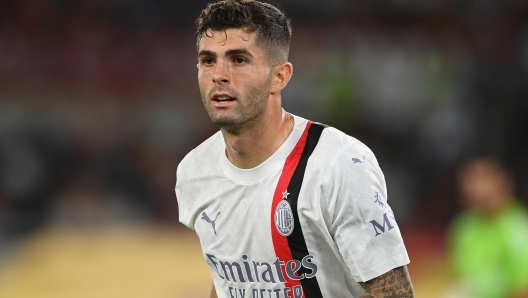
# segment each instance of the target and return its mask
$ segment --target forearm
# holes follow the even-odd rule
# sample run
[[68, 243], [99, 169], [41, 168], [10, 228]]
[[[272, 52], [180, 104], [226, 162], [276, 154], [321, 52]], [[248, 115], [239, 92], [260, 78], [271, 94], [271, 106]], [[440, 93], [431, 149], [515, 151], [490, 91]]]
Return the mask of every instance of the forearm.
[[214, 284], [213, 285], [211, 291], [210, 298], [218, 298], [218, 296], [217, 296]]
[[414, 298], [414, 292], [410, 277], [406, 266], [402, 266], [394, 269], [380, 276], [366, 282], [361, 282], [362, 287], [365, 289], [366, 293], [359, 297], [363, 298], [386, 298], [390, 297], [407, 298]]

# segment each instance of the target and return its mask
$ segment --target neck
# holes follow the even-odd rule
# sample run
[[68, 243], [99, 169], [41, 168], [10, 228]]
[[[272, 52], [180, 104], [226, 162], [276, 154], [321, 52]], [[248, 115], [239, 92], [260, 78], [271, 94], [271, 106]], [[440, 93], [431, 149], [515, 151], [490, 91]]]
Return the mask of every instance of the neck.
[[235, 133], [222, 129], [222, 133], [226, 144], [226, 153], [227, 157], [233, 165], [239, 168], [248, 169], [256, 167], [273, 155], [283, 143], [292, 131], [294, 123], [293, 117], [281, 108], [280, 112], [276, 113], [277, 117], [263, 117], [261, 122], [244, 130], [240, 130]]
[[510, 204], [510, 203], [513, 199], [513, 195], [509, 193], [501, 193], [501, 194], [488, 201], [486, 205], [484, 207], [484, 213], [488, 216], [492, 217], [500, 213], [503, 208]]

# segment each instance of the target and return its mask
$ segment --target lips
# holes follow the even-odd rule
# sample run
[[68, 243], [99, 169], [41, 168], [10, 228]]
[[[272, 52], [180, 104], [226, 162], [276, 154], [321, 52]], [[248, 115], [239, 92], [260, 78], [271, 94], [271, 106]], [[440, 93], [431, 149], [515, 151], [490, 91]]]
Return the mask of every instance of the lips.
[[212, 100], [217, 102], [220, 103], [235, 101], [236, 99], [236, 98], [228, 94], [215, 94], [212, 96]]
[[219, 102], [234, 101], [235, 99], [231, 97], [227, 96], [219, 96], [221, 97], [216, 97], [212, 99], [216, 101]]

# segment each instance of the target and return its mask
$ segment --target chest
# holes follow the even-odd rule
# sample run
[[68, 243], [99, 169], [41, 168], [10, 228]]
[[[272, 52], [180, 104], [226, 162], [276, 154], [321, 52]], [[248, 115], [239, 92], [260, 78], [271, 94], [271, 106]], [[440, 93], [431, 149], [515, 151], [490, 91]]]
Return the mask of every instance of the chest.
[[248, 185], [240, 185], [227, 180], [220, 181], [213, 185], [203, 186], [196, 192], [201, 196], [200, 201], [204, 202], [196, 210], [194, 227], [201, 243], [204, 253], [213, 253], [218, 257], [241, 257], [249, 254], [273, 257], [273, 248], [271, 244], [272, 202], [277, 179], [269, 179], [260, 183]]

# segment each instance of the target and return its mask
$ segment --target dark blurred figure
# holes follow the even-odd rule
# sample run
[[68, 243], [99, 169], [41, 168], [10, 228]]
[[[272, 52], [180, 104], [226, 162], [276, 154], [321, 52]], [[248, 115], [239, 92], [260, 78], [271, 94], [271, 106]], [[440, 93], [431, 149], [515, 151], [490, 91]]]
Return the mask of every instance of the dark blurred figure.
[[450, 257], [459, 285], [459, 292], [450, 296], [477, 298], [528, 297], [528, 211], [514, 195], [514, 183], [509, 174], [498, 161], [490, 158], [483, 158], [470, 161], [461, 168], [458, 179], [463, 204], [465, 209], [455, 220], [452, 224], [450, 232]]

